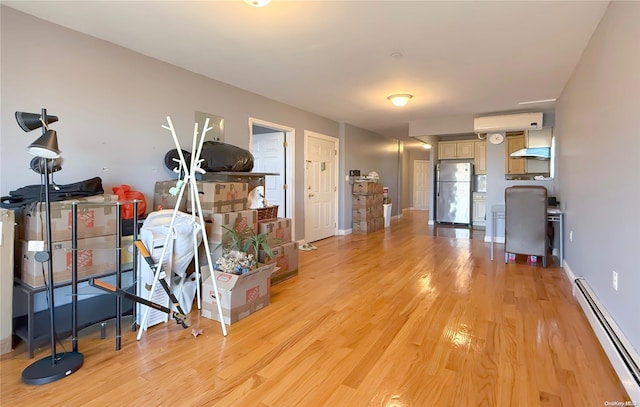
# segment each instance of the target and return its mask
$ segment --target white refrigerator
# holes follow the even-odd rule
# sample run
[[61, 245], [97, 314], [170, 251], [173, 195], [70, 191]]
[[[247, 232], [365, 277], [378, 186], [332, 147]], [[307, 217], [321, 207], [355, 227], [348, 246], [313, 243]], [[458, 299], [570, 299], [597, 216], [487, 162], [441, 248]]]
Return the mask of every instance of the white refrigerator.
[[472, 181], [473, 169], [471, 163], [452, 163], [442, 162], [438, 164], [436, 171], [436, 222], [441, 223], [463, 224], [470, 225], [471, 221]]

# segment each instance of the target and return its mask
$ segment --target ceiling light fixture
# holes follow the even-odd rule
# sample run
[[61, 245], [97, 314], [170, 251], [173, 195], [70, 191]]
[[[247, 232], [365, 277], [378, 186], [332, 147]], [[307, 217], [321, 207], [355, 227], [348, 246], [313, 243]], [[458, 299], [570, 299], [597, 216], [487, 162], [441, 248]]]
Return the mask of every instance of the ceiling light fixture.
[[405, 106], [408, 102], [413, 96], [410, 94], [395, 94], [388, 96], [388, 99], [396, 106]]
[[432, 148], [432, 145], [427, 143], [424, 143], [422, 146], [423, 148], [428, 150]]
[[265, 6], [270, 3], [271, 0], [244, 0], [245, 2], [251, 6], [256, 7], [261, 7]]
[[520, 102], [517, 104], [522, 105], [534, 104], [543, 103], [547, 103], [554, 102], [558, 99], [555, 98], [550, 99], [536, 100], [532, 101]]

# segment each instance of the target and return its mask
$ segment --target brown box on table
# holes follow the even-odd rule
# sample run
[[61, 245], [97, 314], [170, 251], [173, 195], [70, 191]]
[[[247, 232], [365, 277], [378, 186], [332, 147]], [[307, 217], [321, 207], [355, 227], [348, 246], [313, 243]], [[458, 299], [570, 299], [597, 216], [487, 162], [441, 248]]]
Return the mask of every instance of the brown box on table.
[[[198, 193], [204, 217], [216, 213], [223, 213], [246, 210], [248, 197], [248, 184], [240, 182], [217, 182], [197, 181]], [[191, 194], [187, 195], [187, 211], [191, 211]]]
[[[179, 189], [178, 184], [178, 180], [173, 180], [157, 181], [155, 184], [154, 191], [153, 206], [152, 211], [156, 211], [170, 209], [175, 209], [177, 202]], [[178, 211], [186, 212], [187, 202], [187, 197], [189, 190], [185, 187], [182, 198], [178, 207]]]
[[[116, 234], [116, 225], [117, 195], [105, 194], [56, 202], [51, 202], [51, 217], [52, 241], [57, 242], [71, 240], [72, 217], [72, 203], [77, 202], [77, 222], [78, 238], [85, 238]], [[27, 240], [37, 240], [46, 241], [46, 207], [44, 203], [37, 202], [25, 209], [23, 214], [22, 239]]]
[[[116, 270], [116, 235], [78, 239], [78, 266], [77, 275], [79, 279], [112, 272]], [[43, 268], [44, 266], [44, 276], [48, 274], [47, 263], [40, 263], [35, 260], [35, 252], [28, 251], [28, 241], [21, 241], [22, 253], [20, 278], [23, 282], [35, 288], [44, 286]], [[52, 246], [52, 259], [54, 284], [71, 281], [72, 269], [72, 259], [71, 240], [61, 242], [54, 242]], [[123, 239], [122, 247], [123, 257], [123, 266], [128, 266], [127, 261], [132, 261], [131, 251], [132, 239]]]

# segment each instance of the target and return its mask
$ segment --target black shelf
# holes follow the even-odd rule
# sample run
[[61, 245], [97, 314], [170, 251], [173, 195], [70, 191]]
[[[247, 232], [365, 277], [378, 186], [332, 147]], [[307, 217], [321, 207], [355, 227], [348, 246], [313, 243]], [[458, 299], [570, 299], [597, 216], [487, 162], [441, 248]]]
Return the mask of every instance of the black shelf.
[[[24, 301], [27, 306], [27, 314], [13, 317], [13, 334], [27, 343], [27, 350], [30, 358], [33, 358], [35, 349], [50, 340], [50, 330], [49, 309], [34, 312], [34, 295], [47, 291], [46, 286], [38, 287], [32, 287], [17, 278], [14, 281], [14, 305], [18, 301]], [[117, 317], [116, 306], [118, 296], [106, 293], [98, 293], [93, 297], [78, 301], [77, 329], [81, 330], [97, 323], [103, 322]], [[55, 319], [56, 333], [60, 339], [68, 337], [72, 332], [71, 303], [55, 306]], [[122, 316], [133, 315], [134, 306], [131, 300], [122, 299]], [[117, 275], [114, 271], [80, 279], [78, 283], [85, 282], [92, 278], [100, 278]], [[54, 290], [71, 285], [71, 282], [55, 284]], [[135, 284], [125, 290], [135, 294]], [[126, 269], [122, 273], [133, 272], [128, 264]]]
[[[116, 317], [116, 302], [117, 296], [108, 294], [101, 294], [85, 300], [78, 301], [78, 331], [98, 323], [112, 319]], [[14, 332], [16, 336], [28, 343], [30, 357], [33, 357], [33, 349], [45, 344], [50, 341], [49, 309], [33, 313], [33, 331], [30, 339], [29, 337], [28, 322], [29, 315], [24, 315], [14, 319]], [[55, 321], [56, 333], [60, 339], [68, 337], [72, 332], [71, 303], [55, 307]], [[124, 298], [122, 301], [122, 315], [132, 315], [133, 309], [133, 302]]]

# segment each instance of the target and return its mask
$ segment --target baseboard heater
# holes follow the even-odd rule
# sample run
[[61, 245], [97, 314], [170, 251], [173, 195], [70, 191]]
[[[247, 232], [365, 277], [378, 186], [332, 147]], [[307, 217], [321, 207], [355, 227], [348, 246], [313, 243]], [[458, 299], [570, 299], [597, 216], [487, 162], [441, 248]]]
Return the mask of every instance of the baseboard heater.
[[576, 297], [617, 374], [632, 401], [640, 402], [640, 358], [622, 332], [612, 319], [583, 278], [576, 278], [575, 284], [579, 292]]

